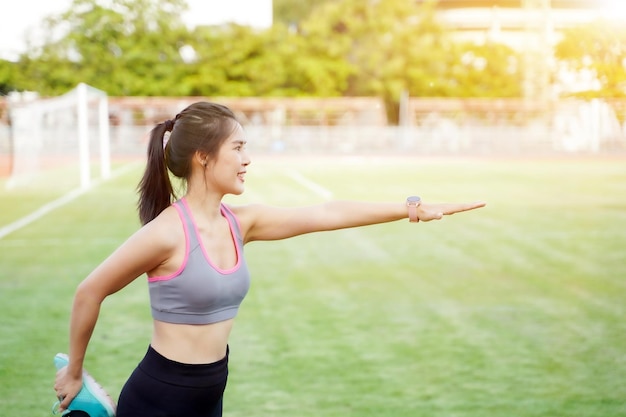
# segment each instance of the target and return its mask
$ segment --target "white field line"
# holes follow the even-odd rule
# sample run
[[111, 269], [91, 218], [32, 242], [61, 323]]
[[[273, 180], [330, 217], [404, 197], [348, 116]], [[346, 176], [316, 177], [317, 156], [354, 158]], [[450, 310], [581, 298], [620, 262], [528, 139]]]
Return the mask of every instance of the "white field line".
[[[360, 252], [367, 253], [371, 259], [386, 260], [390, 259], [390, 255], [383, 247], [373, 240], [366, 238], [364, 234], [358, 230], [354, 229], [344, 231], [349, 238], [350, 243], [357, 248]], [[288, 171], [287, 174], [290, 178], [312, 191], [324, 199], [329, 200], [333, 197], [333, 193], [331, 191], [317, 183], [305, 177], [296, 171]]]
[[[85, 245], [86, 239], [76, 238], [48, 238], [40, 239], [34, 238], [36, 239], [7, 239], [3, 241], [0, 241], [0, 246], [7, 247], [23, 247], [35, 245], [38, 247], [48, 246], [57, 247], [61, 245], [66, 246], [72, 245], [79, 246]], [[90, 246], [100, 245], [104, 246], [113, 245], [119, 245], [121, 242], [121, 238], [109, 238], [88, 239], [90, 240], [88, 242]]]
[[[103, 183], [105, 180], [99, 179], [94, 181], [90, 187], [82, 188], [74, 190], [64, 195], [57, 199], [45, 204], [38, 209], [31, 213], [1, 228], [0, 229], [0, 239], [2, 239], [8, 235], [16, 231], [41, 218], [56, 209], [70, 202]], [[125, 173], [135, 167], [136, 163], [132, 163], [115, 170], [107, 180], [115, 178]]]
[[331, 199], [333, 195], [331, 191], [315, 182], [305, 177], [299, 173], [295, 171], [288, 171], [287, 174], [290, 178], [312, 191], [316, 194], [327, 200]]

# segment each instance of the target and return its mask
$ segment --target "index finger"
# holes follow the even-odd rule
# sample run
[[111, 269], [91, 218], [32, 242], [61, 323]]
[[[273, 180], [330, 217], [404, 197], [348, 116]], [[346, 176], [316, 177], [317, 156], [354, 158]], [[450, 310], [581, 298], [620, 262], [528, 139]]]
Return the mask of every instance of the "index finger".
[[443, 204], [440, 211], [445, 215], [449, 215], [457, 213], [471, 210], [483, 207], [487, 204], [481, 201], [477, 202], [463, 203], [455, 203]]
[[59, 412], [61, 412], [66, 411], [73, 399], [73, 397], [66, 396], [64, 397], [63, 397], [59, 405]]

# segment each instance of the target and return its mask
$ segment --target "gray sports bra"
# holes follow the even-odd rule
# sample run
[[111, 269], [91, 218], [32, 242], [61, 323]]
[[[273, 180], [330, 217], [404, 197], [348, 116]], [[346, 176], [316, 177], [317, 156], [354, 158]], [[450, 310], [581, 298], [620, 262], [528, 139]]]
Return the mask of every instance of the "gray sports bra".
[[148, 278], [152, 315], [154, 319], [166, 322], [184, 324], [209, 324], [234, 318], [237, 314], [240, 305], [250, 287], [250, 275], [243, 254], [243, 242], [237, 218], [227, 206], [221, 204], [221, 213], [228, 221], [233, 241], [236, 248], [237, 261], [235, 266], [226, 270], [220, 269], [211, 262], [201, 241], [189, 207], [184, 198], [174, 203], [183, 223], [186, 245], [185, 258], [180, 268], [173, 274], [166, 276], [153, 276]]

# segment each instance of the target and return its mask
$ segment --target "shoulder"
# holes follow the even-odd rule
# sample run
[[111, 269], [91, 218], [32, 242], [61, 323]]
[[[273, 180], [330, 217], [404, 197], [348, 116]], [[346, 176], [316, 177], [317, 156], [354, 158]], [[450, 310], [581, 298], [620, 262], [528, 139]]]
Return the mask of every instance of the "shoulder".
[[258, 215], [259, 205], [255, 204], [243, 205], [233, 205], [224, 203], [223, 205], [228, 212], [230, 212], [237, 222], [245, 242], [245, 237], [252, 226], [255, 222], [255, 220]]
[[223, 206], [231, 213], [241, 222], [247, 222], [256, 217], [262, 212], [265, 206], [258, 204], [234, 205], [223, 203]]
[[284, 222], [289, 216], [289, 211], [283, 208], [261, 204], [246, 204], [248, 205], [227, 206], [234, 215], [239, 223], [243, 239], [245, 243], [255, 240], [264, 240], [265, 235], [271, 235], [266, 231], [273, 230], [282, 226]]
[[103, 275], [117, 281], [126, 283], [144, 273], [154, 271], [176, 257], [182, 257], [181, 253], [185, 250], [185, 238], [184, 231], [177, 213], [175, 207], [168, 207], [161, 214], [138, 230], [117, 249], [103, 263], [101, 271], [106, 271]]
[[142, 227], [137, 233], [142, 235], [142, 238], [163, 249], [172, 249], [179, 245], [182, 238], [184, 241], [184, 228], [179, 213], [173, 205], [168, 207], [154, 219]]

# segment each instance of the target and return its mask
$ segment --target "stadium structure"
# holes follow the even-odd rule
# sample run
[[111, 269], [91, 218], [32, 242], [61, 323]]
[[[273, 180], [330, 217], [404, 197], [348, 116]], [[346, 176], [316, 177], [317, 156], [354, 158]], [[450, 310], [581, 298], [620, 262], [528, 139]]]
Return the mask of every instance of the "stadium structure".
[[[526, 43], [525, 39], [530, 31], [542, 30], [544, 36], [551, 36], [548, 41], [557, 41], [561, 30], [603, 18], [626, 18], [626, 3], [620, 0], [437, 0], [438, 14], [442, 21], [455, 30], [457, 36], [480, 42], [492, 40], [505, 43], [518, 48], [524, 47]], [[416, 0], [422, 4], [430, 0]]]

